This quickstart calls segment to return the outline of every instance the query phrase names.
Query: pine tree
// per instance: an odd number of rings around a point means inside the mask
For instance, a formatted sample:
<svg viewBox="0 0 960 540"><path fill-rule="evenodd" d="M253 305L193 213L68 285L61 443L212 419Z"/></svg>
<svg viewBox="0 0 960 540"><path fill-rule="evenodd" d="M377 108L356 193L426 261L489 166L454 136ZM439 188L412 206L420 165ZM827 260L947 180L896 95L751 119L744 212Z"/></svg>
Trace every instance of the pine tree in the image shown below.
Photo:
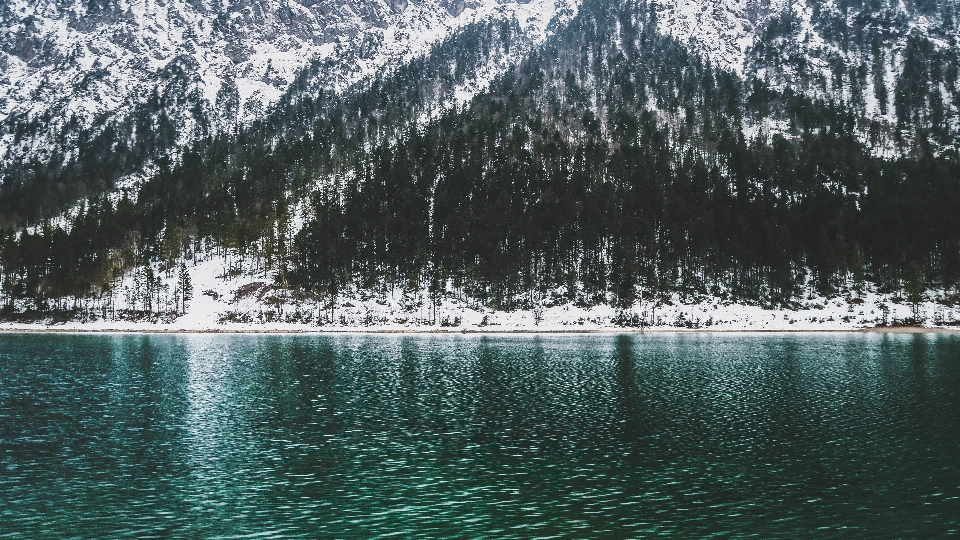
<svg viewBox="0 0 960 540"><path fill-rule="evenodd" d="M919 265L915 262L911 262L908 266L905 273L905 291L907 301L911 304L914 322L918 322L919 316L919 305L924 301L924 289L923 274Z"/></svg>
<svg viewBox="0 0 960 540"><path fill-rule="evenodd" d="M181 314L185 314L187 302L193 298L193 288L190 275L184 262L181 260L178 277L178 284L181 294Z"/></svg>

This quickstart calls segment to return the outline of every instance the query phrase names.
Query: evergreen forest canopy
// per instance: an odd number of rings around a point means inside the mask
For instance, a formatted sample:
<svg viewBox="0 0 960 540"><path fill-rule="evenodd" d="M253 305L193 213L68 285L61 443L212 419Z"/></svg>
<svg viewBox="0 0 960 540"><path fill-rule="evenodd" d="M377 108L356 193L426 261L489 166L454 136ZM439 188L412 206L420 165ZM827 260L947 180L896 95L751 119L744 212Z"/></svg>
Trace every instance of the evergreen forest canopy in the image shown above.
<svg viewBox="0 0 960 540"><path fill-rule="evenodd" d="M870 121L842 100L816 99L717 69L673 40L653 31L655 14L645 2L586 1L573 22L464 106L436 107L477 70L510 48L517 28L506 23L478 24L465 29L421 59L341 93L313 92L297 83L267 117L248 128L199 138L190 148L173 149L163 130L137 147L102 135L71 160L24 166L6 177L0 197L2 288L8 317L20 310L47 312L112 297L120 277L131 272L153 280L153 267L173 273L183 258L214 250L274 275L277 285L307 297L331 301L350 291L427 290L432 296L467 295L497 309L528 308L545 301L622 306L676 292L691 296L711 295L769 306L792 306L810 285L823 294L861 291L869 283L883 291L901 290L906 283L956 292L960 284L960 161L945 137L957 117L931 114L925 84L933 70L956 69L958 59L924 58L897 83L897 126ZM134 197L109 195L115 180L152 157L155 169ZM53 217L79 196L87 201L66 223ZM880 139L895 141L899 158L877 158Z"/></svg>

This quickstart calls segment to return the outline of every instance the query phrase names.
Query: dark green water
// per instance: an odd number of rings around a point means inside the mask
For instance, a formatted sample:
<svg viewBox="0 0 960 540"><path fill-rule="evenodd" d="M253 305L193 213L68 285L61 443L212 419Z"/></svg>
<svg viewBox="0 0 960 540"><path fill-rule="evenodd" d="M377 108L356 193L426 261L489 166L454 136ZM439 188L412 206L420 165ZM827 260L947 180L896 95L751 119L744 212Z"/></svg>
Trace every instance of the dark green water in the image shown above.
<svg viewBox="0 0 960 540"><path fill-rule="evenodd" d="M637 537L641 536L801 538L945 537L960 534L960 339L951 335L705 335L497 337L147 336L0 335L0 537L236 537L252 535L326 537Z"/></svg>

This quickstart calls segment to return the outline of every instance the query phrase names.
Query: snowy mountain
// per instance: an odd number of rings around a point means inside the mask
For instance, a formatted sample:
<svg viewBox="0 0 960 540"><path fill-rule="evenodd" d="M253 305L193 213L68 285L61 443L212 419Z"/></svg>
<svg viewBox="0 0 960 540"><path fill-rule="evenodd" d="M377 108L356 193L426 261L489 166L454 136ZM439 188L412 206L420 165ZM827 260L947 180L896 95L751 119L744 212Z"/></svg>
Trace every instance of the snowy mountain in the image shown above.
<svg viewBox="0 0 960 540"><path fill-rule="evenodd" d="M0 127L0 159L47 159L60 150L68 156L81 131L87 139L128 115L146 115L154 133L169 123L176 134L171 142L180 144L262 116L307 65L325 66L315 77L314 86L341 89L369 75L412 60L457 30L477 21L516 20L523 32L518 41L543 39L550 23L560 13L573 14L567 0L534 0L524 3L496 0L401 0L317 1L269 0L264 1L156 0L13 0L0 4Z"/></svg>
<svg viewBox="0 0 960 540"><path fill-rule="evenodd" d="M429 0L321 1L95 0L11 0L0 5L0 164L71 159L76 147L104 132L126 134L130 146L139 144L134 126L139 120L141 136L157 137L145 154L157 153L262 117L298 81L298 93L309 95L322 88L340 90L424 55L442 41L471 24L513 19L521 27L510 55L486 66L460 94L461 104L576 13L580 0ZM955 0L941 2L740 0L661 0L651 4L657 28L723 69L822 99L844 103L862 115L861 138L890 156L907 151L917 129L930 130L938 147L952 147L960 129L957 123L958 35Z"/></svg>

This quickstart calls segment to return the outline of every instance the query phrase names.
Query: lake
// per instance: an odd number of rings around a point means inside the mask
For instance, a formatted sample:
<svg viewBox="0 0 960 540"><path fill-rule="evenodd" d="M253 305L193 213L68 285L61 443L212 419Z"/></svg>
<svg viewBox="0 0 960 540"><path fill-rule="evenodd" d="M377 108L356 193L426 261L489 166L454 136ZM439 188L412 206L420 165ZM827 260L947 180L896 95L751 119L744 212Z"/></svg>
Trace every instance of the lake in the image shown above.
<svg viewBox="0 0 960 540"><path fill-rule="evenodd" d="M501 537L694 537L823 538L943 537L960 535L960 337L953 335L847 334L703 334L492 336L391 336L95 335L0 334L0 538L79 537Z"/></svg>

